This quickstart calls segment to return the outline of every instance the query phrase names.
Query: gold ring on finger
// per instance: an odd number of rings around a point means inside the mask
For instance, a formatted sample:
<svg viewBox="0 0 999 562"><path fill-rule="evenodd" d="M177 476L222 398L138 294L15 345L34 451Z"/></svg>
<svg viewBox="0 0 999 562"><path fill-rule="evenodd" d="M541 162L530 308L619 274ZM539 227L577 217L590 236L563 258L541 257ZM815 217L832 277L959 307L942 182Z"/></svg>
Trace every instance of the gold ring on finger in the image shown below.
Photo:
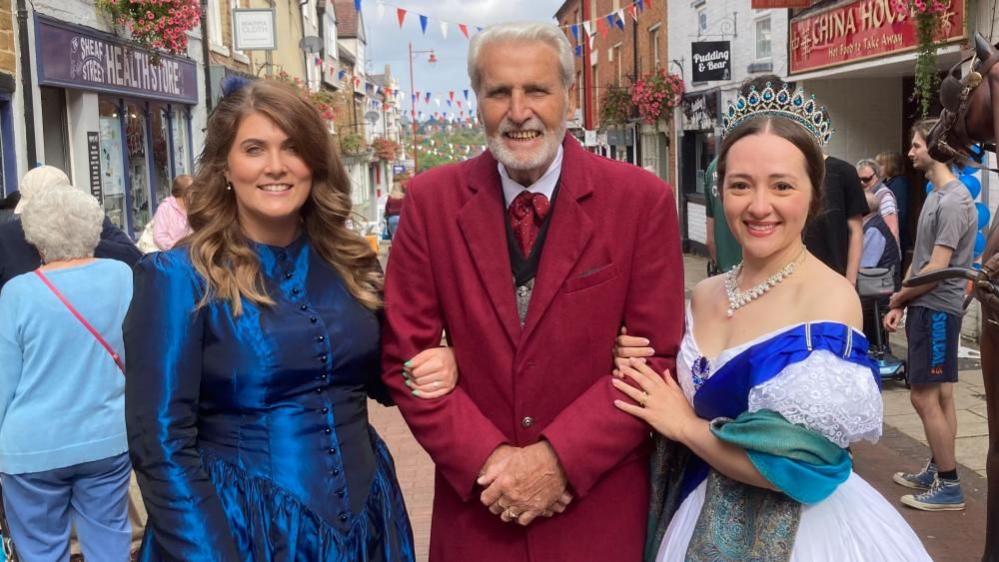
<svg viewBox="0 0 999 562"><path fill-rule="evenodd" d="M640 404L643 408L646 407L647 402L649 397L649 393L647 391L643 391L642 396L642 400L641 398Z"/></svg>

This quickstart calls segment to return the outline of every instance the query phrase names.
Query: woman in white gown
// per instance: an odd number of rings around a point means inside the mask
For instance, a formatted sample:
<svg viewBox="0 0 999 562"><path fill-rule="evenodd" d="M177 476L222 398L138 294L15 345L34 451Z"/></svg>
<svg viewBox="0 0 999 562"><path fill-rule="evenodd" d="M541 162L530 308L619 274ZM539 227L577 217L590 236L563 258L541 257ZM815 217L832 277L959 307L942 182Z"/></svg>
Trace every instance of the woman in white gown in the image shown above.
<svg viewBox="0 0 999 562"><path fill-rule="evenodd" d="M767 89L740 99L731 111L719 155L718 178L726 219L743 250L744 262L731 273L706 279L694 288L686 319L686 333L677 358L676 383L669 372L660 377L640 357L652 354L646 339L621 335L615 352L619 377L613 383L624 394L617 407L648 422L657 432L647 561L714 560L873 561L911 562L930 559L916 535L889 502L852 471L846 446L860 440L876 441L881 434L883 408L876 377L867 355L859 301L851 283L808 253L801 240L805 222L819 210L824 164L820 144L829 138L824 113L800 93Z"/></svg>

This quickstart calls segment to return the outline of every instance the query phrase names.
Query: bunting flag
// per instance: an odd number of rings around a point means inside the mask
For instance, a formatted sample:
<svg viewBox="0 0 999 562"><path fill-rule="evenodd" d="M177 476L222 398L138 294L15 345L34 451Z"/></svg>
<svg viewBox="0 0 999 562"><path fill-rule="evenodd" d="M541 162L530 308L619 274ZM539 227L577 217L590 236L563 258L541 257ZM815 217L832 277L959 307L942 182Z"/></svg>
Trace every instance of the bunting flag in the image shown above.
<svg viewBox="0 0 999 562"><path fill-rule="evenodd" d="M357 12L361 12L361 6L362 0L354 0L354 5L355 9Z"/></svg>
<svg viewBox="0 0 999 562"><path fill-rule="evenodd" d="M449 99L445 101L447 102L448 107L452 107L452 100Z"/></svg>
<svg viewBox="0 0 999 562"><path fill-rule="evenodd" d="M591 37L593 35L593 31L591 29L591 24L589 21L585 21L582 25L583 25L584 31L587 37Z"/></svg>
<svg viewBox="0 0 999 562"><path fill-rule="evenodd" d="M425 95L425 99L424 103L429 103L431 98L431 92L426 92Z"/></svg>
<svg viewBox="0 0 999 562"><path fill-rule="evenodd" d="M377 2L377 19L379 23L384 20L385 10L385 5L381 2Z"/></svg>
<svg viewBox="0 0 999 562"><path fill-rule="evenodd" d="M469 91L468 89L464 89L463 91L464 99L467 101L469 98Z"/></svg>
<svg viewBox="0 0 999 562"><path fill-rule="evenodd" d="M414 99L416 99L420 98L420 91L417 90L413 95Z"/></svg>
<svg viewBox="0 0 999 562"><path fill-rule="evenodd" d="M448 23L441 20L440 25L441 34L444 39L447 39Z"/></svg>
<svg viewBox="0 0 999 562"><path fill-rule="evenodd" d="M455 93L453 90L451 91L449 91L449 98L452 102L454 101Z"/></svg>
<svg viewBox="0 0 999 562"><path fill-rule="evenodd" d="M345 78L346 74L346 70L340 70L337 75L338 79L342 81Z"/></svg>
<svg viewBox="0 0 999 562"><path fill-rule="evenodd" d="M609 32L607 21L604 19L597 19L596 24L597 30L600 35L602 39L606 39Z"/></svg>
<svg viewBox="0 0 999 562"><path fill-rule="evenodd" d="M467 40L469 37L468 29L466 24L458 24L458 27L460 31L464 36Z"/></svg>
<svg viewBox="0 0 999 562"><path fill-rule="evenodd" d="M418 15L421 28L423 34L425 35L429 19L428 16L422 15Z"/></svg>
<svg viewBox="0 0 999 562"><path fill-rule="evenodd" d="M619 9L616 13L617 25L620 31L624 29L624 24L625 20L624 15L624 9Z"/></svg>
<svg viewBox="0 0 999 562"><path fill-rule="evenodd" d="M607 22L609 28L610 27L615 27L616 25L616 16L614 13L610 13L603 17L603 19Z"/></svg>
<svg viewBox="0 0 999 562"><path fill-rule="evenodd" d="M402 28L406 16L407 10L401 8L397 8L397 17L398 23L400 28Z"/></svg>
<svg viewBox="0 0 999 562"><path fill-rule="evenodd" d="M579 29L577 24L572 24L570 27L574 40L577 42L579 41Z"/></svg>
<svg viewBox="0 0 999 562"><path fill-rule="evenodd" d="M583 53L582 45L576 45L575 48L575 56L577 57L581 57Z"/></svg>
<svg viewBox="0 0 999 562"><path fill-rule="evenodd" d="M632 4L626 9L627 13L632 16L633 20L637 22L638 16L638 9L637 4Z"/></svg>
<svg viewBox="0 0 999 562"><path fill-rule="evenodd" d="M458 108L462 108L462 102L461 100L457 100L456 103L458 107Z"/></svg>

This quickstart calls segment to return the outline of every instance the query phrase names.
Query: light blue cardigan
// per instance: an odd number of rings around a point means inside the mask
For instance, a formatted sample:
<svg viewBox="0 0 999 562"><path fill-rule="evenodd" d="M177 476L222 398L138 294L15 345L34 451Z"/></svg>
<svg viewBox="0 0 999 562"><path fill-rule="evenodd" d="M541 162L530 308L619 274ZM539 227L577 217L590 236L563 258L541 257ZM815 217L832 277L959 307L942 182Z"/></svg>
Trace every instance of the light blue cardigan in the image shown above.
<svg viewBox="0 0 999 562"><path fill-rule="evenodd" d="M0 292L0 473L17 474L45 471L110 457L127 451L124 411L124 377L109 354L32 271L11 279ZM100 259L79 266L44 271L47 278L123 358L122 323L132 298L132 273L126 264L111 260Z"/></svg>

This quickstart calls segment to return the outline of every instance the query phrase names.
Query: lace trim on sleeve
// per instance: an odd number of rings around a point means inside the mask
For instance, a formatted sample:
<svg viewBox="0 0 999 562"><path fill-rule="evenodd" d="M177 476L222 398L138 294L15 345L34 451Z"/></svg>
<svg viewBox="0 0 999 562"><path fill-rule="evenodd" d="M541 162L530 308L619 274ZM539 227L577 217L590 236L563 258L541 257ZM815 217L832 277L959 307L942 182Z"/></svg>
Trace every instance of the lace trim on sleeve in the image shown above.
<svg viewBox="0 0 999 562"><path fill-rule="evenodd" d="M774 378L752 389L749 396L749 411L768 409L779 413L792 423L799 424L820 433L842 448L862 439L875 442L882 436L883 406L881 395L869 369L843 359L826 350L817 350L804 360L790 365Z"/></svg>

